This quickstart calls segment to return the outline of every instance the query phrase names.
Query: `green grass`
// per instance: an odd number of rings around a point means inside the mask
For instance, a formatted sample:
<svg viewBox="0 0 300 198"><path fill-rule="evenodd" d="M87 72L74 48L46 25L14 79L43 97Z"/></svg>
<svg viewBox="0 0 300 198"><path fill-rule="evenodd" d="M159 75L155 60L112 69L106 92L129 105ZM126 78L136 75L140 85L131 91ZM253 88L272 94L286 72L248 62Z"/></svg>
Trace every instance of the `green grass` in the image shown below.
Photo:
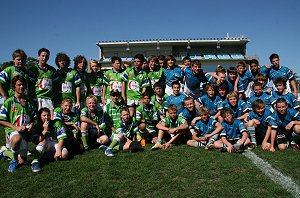
<svg viewBox="0 0 300 198"><path fill-rule="evenodd" d="M1 197L87 197L201 197L290 197L290 194L273 182L262 173L244 156L240 154L236 154L220 153L216 151L205 151L201 149L191 148L184 145L172 147L170 150L150 151L150 145L147 145L146 150L142 153L135 153L121 152L117 153L115 157L110 158L105 156L103 152L96 149L77 156L73 160L54 162L43 167L43 172L36 174L32 173L29 165L22 166L13 174L7 172L8 161L0 161L0 176L1 180L0 191ZM285 168L287 164L291 164L295 162L299 165L299 158L294 161L298 153L288 152L271 154L257 150L258 155L267 160L276 167L288 174L293 169ZM290 160L288 163L284 160ZM298 178L300 174L298 169Z"/></svg>

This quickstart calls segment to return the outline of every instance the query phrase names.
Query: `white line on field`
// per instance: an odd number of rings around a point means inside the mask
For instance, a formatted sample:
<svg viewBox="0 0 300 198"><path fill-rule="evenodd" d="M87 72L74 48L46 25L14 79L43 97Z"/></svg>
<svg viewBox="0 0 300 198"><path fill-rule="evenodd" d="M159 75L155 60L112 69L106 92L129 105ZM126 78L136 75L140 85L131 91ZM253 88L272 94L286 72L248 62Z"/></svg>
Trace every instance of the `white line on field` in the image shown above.
<svg viewBox="0 0 300 198"><path fill-rule="evenodd" d="M276 183L280 184L280 185L295 197L298 198L300 198L300 187L289 177L284 175L280 172L272 167L269 163L260 158L254 153L250 151L246 151L242 154L251 160L263 173Z"/></svg>

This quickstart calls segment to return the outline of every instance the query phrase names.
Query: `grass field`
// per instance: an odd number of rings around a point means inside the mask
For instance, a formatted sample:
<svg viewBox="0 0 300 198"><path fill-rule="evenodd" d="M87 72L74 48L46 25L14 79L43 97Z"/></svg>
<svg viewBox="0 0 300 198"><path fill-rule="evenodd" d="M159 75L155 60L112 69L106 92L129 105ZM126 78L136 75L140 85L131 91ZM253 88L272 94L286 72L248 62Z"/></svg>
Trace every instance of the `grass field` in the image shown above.
<svg viewBox="0 0 300 198"><path fill-rule="evenodd" d="M205 151L201 149L191 148L184 145L173 147L169 150L150 151L150 145L146 145L146 150L142 153L136 153L120 152L114 157L109 158L104 155L104 151L100 151L96 149L88 151L82 155L75 156L73 160L54 162L43 167L43 171L37 174L32 173L29 164L21 167L13 174L7 171L8 161L0 161L0 176L1 180L0 193L0 197L201 197L293 197L287 191L264 175L259 169L255 167L251 161L242 154L235 154L221 153L217 151ZM254 151L257 155L269 163L275 168L285 174L293 178L296 183L300 186L299 152L292 151L271 153L262 151L259 149Z"/></svg>

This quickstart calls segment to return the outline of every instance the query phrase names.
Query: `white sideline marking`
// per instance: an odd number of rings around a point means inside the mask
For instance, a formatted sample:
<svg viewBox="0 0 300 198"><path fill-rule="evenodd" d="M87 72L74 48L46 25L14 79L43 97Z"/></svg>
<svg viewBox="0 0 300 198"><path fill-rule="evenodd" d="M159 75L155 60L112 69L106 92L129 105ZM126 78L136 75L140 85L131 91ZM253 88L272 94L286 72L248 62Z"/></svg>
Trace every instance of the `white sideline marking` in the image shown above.
<svg viewBox="0 0 300 198"><path fill-rule="evenodd" d="M283 188L287 190L293 196L297 198L299 198L300 196L300 187L289 177L284 175L280 172L272 167L269 163L260 158L254 153L250 151L246 151L242 154L251 160L263 173L276 183L280 184Z"/></svg>

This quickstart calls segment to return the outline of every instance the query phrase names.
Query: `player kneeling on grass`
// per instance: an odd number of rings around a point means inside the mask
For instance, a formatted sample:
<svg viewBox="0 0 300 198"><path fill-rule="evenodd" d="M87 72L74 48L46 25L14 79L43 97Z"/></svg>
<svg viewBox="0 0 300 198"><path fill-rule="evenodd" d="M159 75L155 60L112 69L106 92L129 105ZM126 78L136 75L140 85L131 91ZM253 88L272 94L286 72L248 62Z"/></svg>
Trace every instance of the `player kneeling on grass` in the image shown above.
<svg viewBox="0 0 300 198"><path fill-rule="evenodd" d="M123 150L129 150L132 152L142 151L144 150L139 142L135 141L131 141L135 139L136 139L137 134L139 134L138 126L134 119L130 116L130 112L128 108L125 107L120 110L121 119L116 125L116 131L111 135L112 140L111 144L109 146L105 151L105 155L110 157L114 156L114 151Z"/></svg>
<svg viewBox="0 0 300 198"><path fill-rule="evenodd" d="M71 98L64 98L62 102L61 107L59 107L55 108L54 113L54 121L57 122L62 122L67 134L67 140L65 143L66 148L68 149L70 153L76 152L80 151L80 146L81 142L80 135L80 124L79 117L77 113L71 111L73 107Z"/></svg>
<svg viewBox="0 0 300 198"><path fill-rule="evenodd" d="M157 129L159 129L158 134L158 136L156 144L151 148L152 150L159 149L166 149L170 148L172 144L177 143L175 144L182 143L186 143L186 137L188 130L188 124L184 118L180 116L177 115L177 108L175 105L171 104L168 108L168 114L170 115L163 119L156 125ZM167 138L170 139L168 142L162 145L162 140L165 136L171 136Z"/></svg>
<svg viewBox="0 0 300 198"><path fill-rule="evenodd" d="M273 152L275 151L274 147L274 143L270 142L271 133L274 133L277 127L276 121L273 116L273 115L270 110L266 107L265 103L260 99L258 99L254 101L252 105L253 111L250 112L247 118L247 129L249 133L249 136L251 140L251 144L252 148L255 148L257 144L262 145L262 149L265 150L269 150Z"/></svg>
<svg viewBox="0 0 300 198"><path fill-rule="evenodd" d="M137 135L137 141L140 141L142 146L145 146L146 142L147 138L148 139L153 142L156 143L157 136L156 127L155 127L158 121L158 113L156 107L151 103L150 102L150 96L149 92L145 92L144 94L143 92L142 104L136 108L136 121L138 122L139 126L139 131L140 135Z"/></svg>
<svg viewBox="0 0 300 198"><path fill-rule="evenodd" d="M271 134L271 143L275 142L275 139L277 139L278 148L281 150L285 150L288 146L288 142L290 141L290 145L293 150L299 150L300 132L300 118L299 111L296 110L290 107L288 107L288 105L287 101L283 98L279 98L276 102L276 107L275 116L274 116L278 126L277 133L277 137L276 134L276 130L275 133Z"/></svg>
<svg viewBox="0 0 300 198"><path fill-rule="evenodd" d="M243 122L233 117L233 113L231 109L230 109L226 107L221 110L221 115L223 119L224 119L222 123L223 129L220 134L221 137L222 138L214 143L215 148L219 148L221 152L226 152L226 151L230 153L238 152L242 152L244 149L244 147L249 145L250 144L250 140L248 137L248 133Z"/></svg>
<svg viewBox="0 0 300 198"><path fill-rule="evenodd" d="M96 96L91 95L86 98L86 107L81 110L80 121L81 119L81 126L82 142L85 150L89 148L88 139L88 137L91 137L92 141L95 137L97 142L103 145L108 143L110 141L109 140L108 136L103 133L105 126L103 110L98 110L97 107L97 100Z"/></svg>
<svg viewBox="0 0 300 198"><path fill-rule="evenodd" d="M14 95L10 98L6 99L0 110L0 125L4 126L5 132L10 144L10 150L8 149L1 150L0 157L3 156L7 157L11 159L8 170L10 172L15 172L18 166L18 164L22 164L27 158L28 144L28 140L31 136L32 122L31 124L34 114L34 109L30 102L24 98L24 95L26 87L26 81L24 77L18 75L12 78L12 90L14 91ZM20 153L20 158L18 158Z"/></svg>
<svg viewBox="0 0 300 198"><path fill-rule="evenodd" d="M188 140L187 145L194 147L205 147L205 149L215 148L214 147L214 142L218 139L219 135L219 134L223 128L222 125L210 116L209 111L206 107L200 107L199 111L199 115L201 119L202 120L197 121L194 127L195 129L194 133L193 134L192 140Z"/></svg>
<svg viewBox="0 0 300 198"><path fill-rule="evenodd" d="M34 127L33 140L34 143L37 144L35 153L34 154L34 159L32 162L32 172L40 172L41 170L39 161L41 158L45 158L59 160L66 160L69 154L68 150L64 146L65 140L67 139L67 135L65 129L60 121L51 121L51 114L49 108L41 108L38 113L37 118L37 122Z"/></svg>

